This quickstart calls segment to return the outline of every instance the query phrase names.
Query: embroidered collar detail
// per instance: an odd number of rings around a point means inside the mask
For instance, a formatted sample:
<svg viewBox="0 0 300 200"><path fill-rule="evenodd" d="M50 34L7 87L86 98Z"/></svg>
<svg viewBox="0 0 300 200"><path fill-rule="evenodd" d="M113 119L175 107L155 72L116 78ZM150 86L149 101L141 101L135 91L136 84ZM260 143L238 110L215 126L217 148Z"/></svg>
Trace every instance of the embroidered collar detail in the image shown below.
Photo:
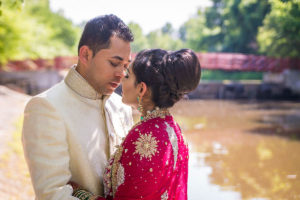
<svg viewBox="0 0 300 200"><path fill-rule="evenodd" d="M145 115L141 121L143 122L154 118L161 117L159 118L164 118L169 115L170 115L169 111L166 109L160 109L157 107L152 111L147 111L146 117Z"/></svg>
<svg viewBox="0 0 300 200"><path fill-rule="evenodd" d="M131 129L132 130L136 127L144 122L145 122L151 119L157 118L159 117L163 119L167 116L170 116L171 115L169 111L166 109L160 109L157 107L152 111L147 111L147 112L146 116L142 117L144 118L140 120L142 121L137 122Z"/></svg>
<svg viewBox="0 0 300 200"><path fill-rule="evenodd" d="M67 75L64 80L67 85L75 92L79 95L86 98L95 100L98 99L102 99L102 97L103 95L98 93L76 70L76 66L78 65L74 65L69 71ZM105 94L104 99L106 99L110 96L106 95Z"/></svg>

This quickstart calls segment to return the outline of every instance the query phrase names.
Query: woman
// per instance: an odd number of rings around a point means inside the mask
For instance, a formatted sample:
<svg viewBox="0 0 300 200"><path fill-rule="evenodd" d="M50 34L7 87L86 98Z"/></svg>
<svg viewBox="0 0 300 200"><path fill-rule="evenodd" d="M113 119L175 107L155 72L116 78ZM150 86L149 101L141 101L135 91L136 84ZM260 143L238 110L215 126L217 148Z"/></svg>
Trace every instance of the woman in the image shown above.
<svg viewBox="0 0 300 200"><path fill-rule="evenodd" d="M159 49L154 49L150 50L144 50L137 55L134 62L129 68L125 77L122 83L123 92L122 99L124 103L138 109L141 114L141 121L136 124L130 131L110 160L104 174L105 197L94 196L90 193L75 187L73 195L81 199L120 199L124 200L135 199L156 200L154 199L165 200L170 199L183 200L187 200L188 158L188 147L184 142L182 134L178 124L174 120L167 109L171 107L187 93L196 88L199 82L201 73L200 64L196 55L192 50L187 49L171 52Z"/></svg>

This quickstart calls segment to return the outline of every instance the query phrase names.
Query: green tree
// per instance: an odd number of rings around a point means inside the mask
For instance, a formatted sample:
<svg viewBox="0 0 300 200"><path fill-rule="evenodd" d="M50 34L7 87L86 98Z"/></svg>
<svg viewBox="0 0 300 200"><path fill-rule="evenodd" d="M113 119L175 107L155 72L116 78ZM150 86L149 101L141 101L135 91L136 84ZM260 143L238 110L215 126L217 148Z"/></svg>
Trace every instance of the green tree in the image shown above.
<svg viewBox="0 0 300 200"><path fill-rule="evenodd" d="M54 12L50 10L49 0L27 0L25 8L29 15L39 24L41 29L47 30L41 38L44 42L42 43L45 48L51 49L50 56L63 55L67 55L76 54L77 47L77 43L80 36L81 29L73 24L70 20L66 19L63 15L63 12ZM40 56L44 57L47 55L42 55ZM48 54L50 52L44 52Z"/></svg>
<svg viewBox="0 0 300 200"><path fill-rule="evenodd" d="M130 22L128 25L132 32L134 36L134 42L131 44L132 52L138 52L144 49L150 48L149 47L149 45L147 39L143 34L142 29L139 25L133 22Z"/></svg>
<svg viewBox="0 0 300 200"><path fill-rule="evenodd" d="M27 49L30 45L28 41L30 38L30 31L27 26L30 26L30 21L26 20L22 20L25 18L25 13L20 9L19 4L15 4L15 3L8 0L1 0L1 7L2 13L0 17L0 65L6 63L10 59L16 59L22 57L21 49ZM19 44L23 44L21 48Z"/></svg>
<svg viewBox="0 0 300 200"><path fill-rule="evenodd" d="M64 17L62 13L53 13L50 9L48 0L26 0L26 3L22 0L1 0L1 6L2 14L0 17L0 64L4 65L9 60L29 58L35 58L39 57L44 58L51 58L55 56L68 55L75 55L78 38L81 30L78 27L74 26L72 22Z"/></svg>
<svg viewBox="0 0 300 200"><path fill-rule="evenodd" d="M256 37L258 32L258 28L261 26L266 15L270 10L270 6L268 1L263 0L226 0L227 5L224 9L224 20L222 28L224 46L222 51L229 52L252 53L257 52L257 44Z"/></svg>
<svg viewBox="0 0 300 200"><path fill-rule="evenodd" d="M181 40L174 38L169 34L164 33L160 30L150 32L147 36L148 42L150 48L160 48L168 50L177 50L183 47L183 43Z"/></svg>
<svg viewBox="0 0 300 200"><path fill-rule="evenodd" d="M209 51L216 52L214 51L229 52L254 53L257 51L257 45L256 38L259 26L261 26L265 16L269 11L270 5L269 7L268 1L252 0L212 0L213 3L211 7L206 8L204 11L198 9L197 15L186 22L181 30L185 30L185 38L189 47L199 51ZM184 38L182 34L180 38Z"/></svg>
<svg viewBox="0 0 300 200"><path fill-rule="evenodd" d="M285 57L300 57L300 0L288 0L284 1L278 0L269 0L272 6L272 10L266 17L263 25L259 30L258 38L259 46L260 53L265 54L270 56Z"/></svg>
<svg viewBox="0 0 300 200"><path fill-rule="evenodd" d="M184 25L180 27L178 32L179 36L179 39L183 41L184 42L186 42L186 36L187 32L186 34L187 31L185 26Z"/></svg>
<svg viewBox="0 0 300 200"><path fill-rule="evenodd" d="M0 0L0 16L2 16L2 7L3 1L5 1L6 10L8 8L17 10L21 10L24 4L24 0L15 0L7 1L5 0Z"/></svg>
<svg viewBox="0 0 300 200"><path fill-rule="evenodd" d="M217 27L208 28L206 24L206 20L205 16L202 11L198 9L197 15L191 18L180 27L179 37L185 41L185 46L194 50L195 51L200 51L204 52L209 51L215 51L219 50L220 52L220 48L218 44L213 38L221 32L221 28L216 26Z"/></svg>
<svg viewBox="0 0 300 200"><path fill-rule="evenodd" d="M171 23L167 22L161 29L161 30L163 34L167 34L172 35L174 31Z"/></svg>

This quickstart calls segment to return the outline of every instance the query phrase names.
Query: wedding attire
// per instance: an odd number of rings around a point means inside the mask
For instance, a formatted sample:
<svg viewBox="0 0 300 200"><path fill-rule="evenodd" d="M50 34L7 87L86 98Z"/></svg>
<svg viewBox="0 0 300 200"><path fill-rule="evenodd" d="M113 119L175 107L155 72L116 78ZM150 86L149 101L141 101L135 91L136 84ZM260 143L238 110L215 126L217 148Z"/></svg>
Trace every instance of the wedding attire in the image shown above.
<svg viewBox="0 0 300 200"><path fill-rule="evenodd" d="M105 170L104 178L105 200L133 200L137 199L150 200L165 200L170 199L183 200L187 200L188 163L189 156L188 147L184 141L179 125L174 120L172 116L166 111L159 110L155 110L148 114L143 120L132 128L122 143L118 148L110 160Z"/></svg>
<svg viewBox="0 0 300 200"><path fill-rule="evenodd" d="M32 98L28 103L25 109L22 139L24 150L26 160L28 164L34 190L36 195L36 199L47 200L64 200L78 199L72 196L73 190L71 186L67 184L70 180L76 182L95 194L103 195L103 191L102 180L105 166L115 147L129 131L133 124L131 108L123 104L120 96L114 93L109 96L103 96L98 94L76 70L76 66L73 66L68 73L64 80L43 93Z"/></svg>

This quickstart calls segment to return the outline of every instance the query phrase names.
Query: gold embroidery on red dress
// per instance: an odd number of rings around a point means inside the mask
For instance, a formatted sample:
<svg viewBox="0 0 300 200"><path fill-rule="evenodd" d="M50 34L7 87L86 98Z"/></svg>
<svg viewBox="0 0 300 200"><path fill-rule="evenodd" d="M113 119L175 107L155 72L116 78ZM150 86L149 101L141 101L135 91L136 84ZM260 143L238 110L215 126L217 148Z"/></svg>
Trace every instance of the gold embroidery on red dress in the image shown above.
<svg viewBox="0 0 300 200"><path fill-rule="evenodd" d="M152 135L151 131L149 134L139 134L140 136L135 143L134 141L133 143L135 146L135 152L132 154L138 154L140 155L140 159L141 161L144 156L147 159L151 160L152 156L153 156L156 154L158 145L157 146L158 140L157 142L156 137L152 136Z"/></svg>
<svg viewBox="0 0 300 200"><path fill-rule="evenodd" d="M124 168L121 163L120 165L119 163L119 167L117 173L117 188L122 184L123 184L125 180L125 175Z"/></svg>
<svg viewBox="0 0 300 200"><path fill-rule="evenodd" d="M117 174L119 170L120 162L119 162L121 158L123 150L123 146L121 145L119 146L117 146L117 150L114 155L114 160L112 165L112 169L110 170L112 170L111 175L112 173L112 188L113 198L115 194L119 185L118 184L118 178Z"/></svg>

